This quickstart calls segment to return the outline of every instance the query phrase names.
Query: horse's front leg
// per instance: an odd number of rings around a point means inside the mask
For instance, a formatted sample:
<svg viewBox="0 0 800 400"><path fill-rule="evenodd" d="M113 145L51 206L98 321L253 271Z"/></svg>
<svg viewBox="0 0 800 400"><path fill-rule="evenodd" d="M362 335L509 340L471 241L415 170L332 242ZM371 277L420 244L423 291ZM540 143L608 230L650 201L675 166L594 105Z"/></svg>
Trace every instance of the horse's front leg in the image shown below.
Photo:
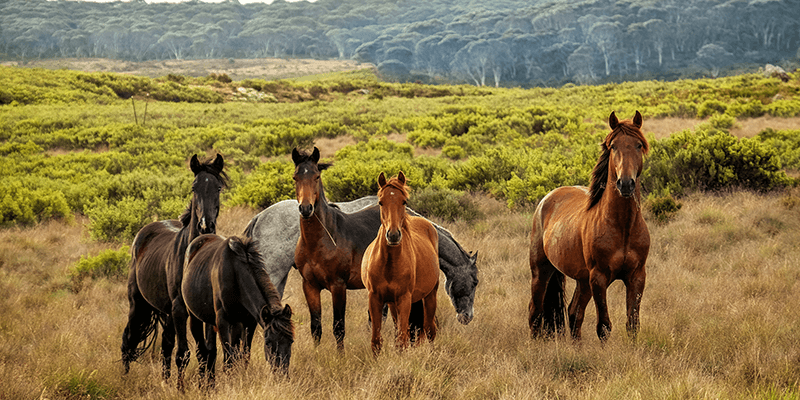
<svg viewBox="0 0 800 400"><path fill-rule="evenodd" d="M411 308L411 292L408 292L395 299L396 318L397 336L397 345L399 349L403 349L407 347L409 342L409 319Z"/></svg>
<svg viewBox="0 0 800 400"><path fill-rule="evenodd" d="M177 342L176 364L177 370L177 384L180 392L184 392L184 374L190 358L190 353L187 336L187 321L189 316L184 302L182 296L177 296L172 303L172 316L175 327L175 331Z"/></svg>
<svg viewBox="0 0 800 400"><path fill-rule="evenodd" d="M625 281L626 289L626 295L627 315L628 319L626 328L630 336L635 339L639 328L639 315L640 305L646 279L646 273L644 267L642 266L633 271Z"/></svg>
<svg viewBox="0 0 800 400"><path fill-rule="evenodd" d="M320 342L322 333L321 320L321 311L320 288L311 283L304 278L303 283L303 290L309 310L310 316L310 327L315 346L318 346Z"/></svg>
<svg viewBox="0 0 800 400"><path fill-rule="evenodd" d="M378 356L381 351L382 345L381 331L382 323L382 316L384 305L377 294L370 292L369 295L369 313L371 321L371 330L372 334L371 341L371 346L374 356Z"/></svg>
<svg viewBox="0 0 800 400"><path fill-rule="evenodd" d="M593 269L590 273L590 280L592 295L595 302L598 317L597 330L597 334L601 341L605 343L612 328L608 312L607 301L607 288L610 281L609 277L604 273L597 270L598 269Z"/></svg>
<svg viewBox="0 0 800 400"><path fill-rule="evenodd" d="M333 317L333 331L337 344L337 350L344 350L345 324L346 296L346 286L343 284L335 284L330 289L332 297Z"/></svg>
<svg viewBox="0 0 800 400"><path fill-rule="evenodd" d="M162 375L165 380L169 379L171 367L171 358L175 343L175 326L173 320L172 315L167 315L165 319L164 330L162 334Z"/></svg>
<svg viewBox="0 0 800 400"><path fill-rule="evenodd" d="M568 308L568 314L570 330L573 340L577 341L581 339L581 329L585 313L585 309L592 296L592 292L591 287L588 281L577 280L576 283L576 287Z"/></svg>
<svg viewBox="0 0 800 400"><path fill-rule="evenodd" d="M438 281L433 289L423 300L424 310L424 328L425 336L421 336L420 338L427 337L428 340L432 342L435 338L437 334L437 327L435 321L435 316L437 305L437 301Z"/></svg>

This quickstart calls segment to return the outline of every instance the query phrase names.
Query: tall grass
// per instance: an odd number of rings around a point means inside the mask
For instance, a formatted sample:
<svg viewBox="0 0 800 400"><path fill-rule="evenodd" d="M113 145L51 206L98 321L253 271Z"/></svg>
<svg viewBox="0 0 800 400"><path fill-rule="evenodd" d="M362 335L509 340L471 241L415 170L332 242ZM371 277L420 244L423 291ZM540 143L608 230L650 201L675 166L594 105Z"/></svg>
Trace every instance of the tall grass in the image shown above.
<svg viewBox="0 0 800 400"><path fill-rule="evenodd" d="M439 335L435 342L397 352L392 342L394 329L389 322L384 329L385 351L375 359L370 352L366 291L348 292L346 351L337 353L331 331L332 317L330 294L323 294L323 334L321 346L314 348L299 275L292 271L284 300L295 309L296 341L288 378L272 375L264 359L260 335L256 333L250 365L219 375L216 390L197 389L197 364L193 359L187 371L191 383L186 396L178 394L174 381L162 381L157 353L150 352L123 377L119 347L128 309L123 278L113 275L88 280L77 290L71 290L69 271L84 255L119 249L120 243L97 243L86 240L85 219L73 224L56 221L27 228L0 230L0 385L0 399L114 398L135 399L321 398L350 399L451 398L688 399L713 398L736 399L756 398L787 399L800 397L800 308L796 297L800 290L800 193L795 193L763 195L746 192L688 196L675 217L661 224L648 217L652 240L638 341L625 335L624 288L618 281L608 289L613 330L609 341L603 346L593 333L596 316L592 302L587 309L583 342L575 343L567 339L531 340L526 321L530 276L527 259L531 215L524 211L508 211L503 204L481 196L473 199L486 217L476 222L442 222L469 251L478 250L480 268L475 320L467 327L456 323L454 310L443 290L439 294ZM223 210L218 224L222 235L239 234L255 211L244 208ZM568 292L575 285L568 280Z"/></svg>

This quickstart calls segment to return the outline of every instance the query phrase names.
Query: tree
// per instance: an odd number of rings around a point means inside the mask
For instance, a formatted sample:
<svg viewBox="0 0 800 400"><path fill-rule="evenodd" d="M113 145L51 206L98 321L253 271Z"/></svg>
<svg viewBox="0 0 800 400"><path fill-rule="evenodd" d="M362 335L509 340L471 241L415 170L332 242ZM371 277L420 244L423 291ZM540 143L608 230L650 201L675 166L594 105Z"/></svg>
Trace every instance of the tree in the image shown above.
<svg viewBox="0 0 800 400"><path fill-rule="evenodd" d="M727 65L730 61L733 55L722 47L716 44L706 44L697 51L695 62L699 65L709 70L713 78L718 77L721 67Z"/></svg>
<svg viewBox="0 0 800 400"><path fill-rule="evenodd" d="M595 24L590 28L589 33L590 41L595 43L603 57L605 65L605 75L610 76L610 56L615 52L622 33L619 23L613 22L600 22Z"/></svg>

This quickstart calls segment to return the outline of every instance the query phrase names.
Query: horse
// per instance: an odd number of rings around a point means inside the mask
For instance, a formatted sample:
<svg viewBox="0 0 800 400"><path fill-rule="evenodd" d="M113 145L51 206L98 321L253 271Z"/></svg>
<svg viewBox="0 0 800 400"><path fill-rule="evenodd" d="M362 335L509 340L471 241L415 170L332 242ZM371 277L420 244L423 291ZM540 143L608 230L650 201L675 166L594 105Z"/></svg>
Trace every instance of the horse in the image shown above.
<svg viewBox="0 0 800 400"><path fill-rule="evenodd" d="M300 235L299 219L297 217L299 203L294 199L280 201L268 207L251 219L244 232L244 236L254 238L259 244L259 248L266 261L267 270L282 298L290 269L294 266L294 254ZM473 320L475 292L478 284L477 253L469 253L455 240L450 232L437 224L433 224L438 234L439 267L445 276L444 288L456 311L457 320L462 324L467 325ZM380 226L380 212L377 206L377 197L373 195L360 198L353 201L332 203L346 214L363 210L363 216L369 217L375 230L364 234L374 237ZM421 216L410 208L406 207L407 212L414 216ZM413 306L418 315L421 311L421 304Z"/></svg>
<svg viewBox="0 0 800 400"><path fill-rule="evenodd" d="M405 208L408 196L405 176L401 170L397 177L387 180L382 172L377 179L380 187L378 194L381 220L381 227L377 235L364 254L362 261L361 274L362 280L369 293L369 312L372 325L372 351L377 356L381 350L381 335L382 309L387 302L398 331L397 342L400 348L407 347L409 340L409 330L408 323L412 303L422 301L424 310L423 338L434 341L437 331L434 319L437 303L437 292L439 284L438 261L438 233L431 223L423 218L408 215Z"/></svg>
<svg viewBox="0 0 800 400"><path fill-rule="evenodd" d="M294 179L300 217L300 235L294 252L294 263L303 279L302 287L310 313L310 327L315 346L320 343L322 333L320 291L324 289L331 291L333 310L333 331L339 351L344 349L346 296L346 290L363 289L364 285L361 278L361 261L365 250L372 240L372 234L364 234L378 231L367 210L346 214L327 201L320 176L322 171L331 165L319 162L319 150L315 147L311 155L293 148L292 157L295 166Z"/></svg>
<svg viewBox="0 0 800 400"><path fill-rule="evenodd" d="M573 340L579 340L586 305L593 296L598 315L597 334L602 343L608 339L611 327L606 300L607 287L616 279L621 279L626 286L627 328L629 335L635 339L639 324L639 311L646 278L645 265L650 245L650 234L640 211L641 185L639 178L642 171L643 157L649 152L649 145L641 131L643 119L637 110L632 120L619 121L613 111L608 120L611 131L601 144L601 154L592 172L590 187L577 186L557 188L546 195L539 203L534 213L529 260L531 271L531 300L529 304L529 326L533 337L564 331L564 275L576 280L577 285L568 309L569 325Z"/></svg>
<svg viewBox="0 0 800 400"><path fill-rule="evenodd" d="M220 190L227 185L227 175L223 172L224 160L219 153L213 161L200 162L195 154L190 161L190 168L194 175L192 187L192 200L178 220L165 220L150 223L141 229L135 237L131 249L130 271L127 286L127 295L129 303L128 321L123 333L121 349L124 373L128 373L131 362L136 361L153 342L157 325L162 325L162 373L165 380L169 378L171 358L175 343L176 328L173 317L173 298L170 293L168 271L182 267L186 248L190 241L201 234L215 232L216 220L218 215ZM176 363L180 372L188 361L188 350L179 348ZM205 357L204 348L198 348L198 357ZM182 380L177 383L182 389Z"/></svg>
<svg viewBox="0 0 800 400"><path fill-rule="evenodd" d="M242 359L246 363L249 357L250 343L256 325L260 325L263 331L265 357L274 370L286 373L290 362L294 331L291 319L292 311L290 305L282 306L280 296L266 273L263 259L257 249L257 242L249 238L231 237L227 239L214 234L200 235L191 242L186 252L186 261L181 289L186 307L193 319L206 324L205 335L194 336L198 344L208 348L210 356L204 359L209 384L213 384L214 379L216 352L216 331L218 331L224 352L224 369L230 368L234 361Z"/></svg>

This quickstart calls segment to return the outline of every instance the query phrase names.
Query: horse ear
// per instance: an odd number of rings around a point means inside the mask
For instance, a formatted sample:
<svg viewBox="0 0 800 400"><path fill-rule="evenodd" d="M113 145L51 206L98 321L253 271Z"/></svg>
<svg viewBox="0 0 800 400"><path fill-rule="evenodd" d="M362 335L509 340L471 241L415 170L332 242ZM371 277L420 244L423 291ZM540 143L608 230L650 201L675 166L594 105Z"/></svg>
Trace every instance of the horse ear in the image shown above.
<svg viewBox="0 0 800 400"><path fill-rule="evenodd" d="M311 156L311 160L316 164L317 164L320 158L320 154L319 149L315 146Z"/></svg>
<svg viewBox="0 0 800 400"><path fill-rule="evenodd" d="M268 322L270 322L272 318L272 314L270 312L269 307L270 306L267 305L263 306L260 313L261 318L263 321L265 325L270 323Z"/></svg>
<svg viewBox="0 0 800 400"><path fill-rule="evenodd" d="M222 171L224 167L224 160L221 154L217 154L215 159L213 163L213 167L218 171Z"/></svg>
<svg viewBox="0 0 800 400"><path fill-rule="evenodd" d="M471 256L470 258L472 262L476 262L477 260L478 251L476 250Z"/></svg>
<svg viewBox="0 0 800 400"><path fill-rule="evenodd" d="M200 172L200 167L201 169L200 163L196 154L194 155L193 155L190 161L190 168L191 170L195 175Z"/></svg>
<svg viewBox="0 0 800 400"><path fill-rule="evenodd" d="M384 172L381 172L378 178L378 183L380 188L383 188L386 184L387 183Z"/></svg>
<svg viewBox="0 0 800 400"><path fill-rule="evenodd" d="M643 118L639 111L637 110L633 119L633 123L637 128L641 128L643 123Z"/></svg>
<svg viewBox="0 0 800 400"><path fill-rule="evenodd" d="M292 314L292 310L288 303L286 304L282 311L282 316L286 318L291 318Z"/></svg>
<svg viewBox="0 0 800 400"><path fill-rule="evenodd" d="M406 183L406 178L403 172L401 171L399 171L398 175L398 179L402 185Z"/></svg>
<svg viewBox="0 0 800 400"><path fill-rule="evenodd" d="M302 163L302 159L300 154L296 147L292 150L292 159L296 167L301 161Z"/></svg>
<svg viewBox="0 0 800 400"><path fill-rule="evenodd" d="M609 126L613 131L619 125L619 121L617 117L616 116L614 111L613 110L609 117Z"/></svg>

